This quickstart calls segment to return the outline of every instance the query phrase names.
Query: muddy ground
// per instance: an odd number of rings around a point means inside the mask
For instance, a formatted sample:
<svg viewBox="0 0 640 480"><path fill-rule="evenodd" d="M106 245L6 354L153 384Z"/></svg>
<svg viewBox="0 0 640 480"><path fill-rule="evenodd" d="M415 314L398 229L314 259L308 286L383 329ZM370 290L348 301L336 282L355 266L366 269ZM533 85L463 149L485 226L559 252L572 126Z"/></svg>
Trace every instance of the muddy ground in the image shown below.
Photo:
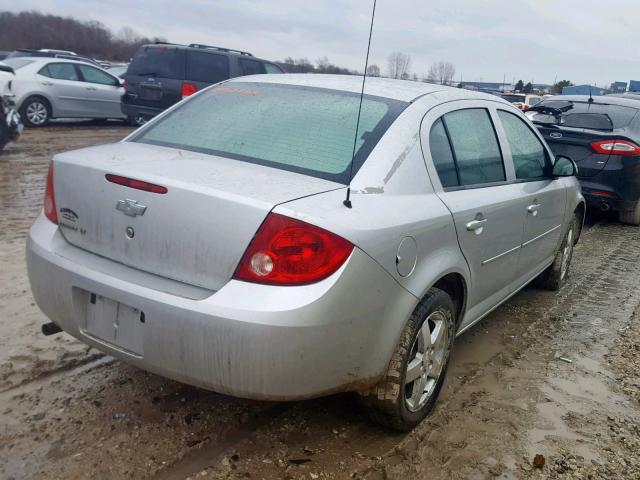
<svg viewBox="0 0 640 480"><path fill-rule="evenodd" d="M64 334L44 338L38 328L46 320L31 298L23 259L26 230L40 210L47 166L52 155L59 151L118 140L131 130L118 125L62 124L26 132L19 144L11 144L0 158L0 479L150 478L359 479L609 478L640 479L640 228L626 227L606 218L591 219L576 250L569 284L558 294L528 287L458 340L448 378L434 414L409 434L390 433L374 425L363 415L352 395L340 395L313 401L279 404L238 400L176 383L128 366L83 345ZM542 469L532 465L536 453L545 456Z"/></svg>

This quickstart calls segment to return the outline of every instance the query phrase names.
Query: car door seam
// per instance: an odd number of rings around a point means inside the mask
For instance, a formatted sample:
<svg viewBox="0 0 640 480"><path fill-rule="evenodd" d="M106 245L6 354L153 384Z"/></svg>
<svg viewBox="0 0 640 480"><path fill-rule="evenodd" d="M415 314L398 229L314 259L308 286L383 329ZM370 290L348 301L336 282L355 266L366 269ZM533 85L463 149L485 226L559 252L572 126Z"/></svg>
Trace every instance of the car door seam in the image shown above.
<svg viewBox="0 0 640 480"><path fill-rule="evenodd" d="M507 255L515 252L522 248L524 246L520 244L508 250L488 259L481 262L481 266L484 266Z"/></svg>
<svg viewBox="0 0 640 480"><path fill-rule="evenodd" d="M553 232L559 229L562 225L560 224L545 232L523 243L522 243L521 247L524 248L529 245L540 239Z"/></svg>

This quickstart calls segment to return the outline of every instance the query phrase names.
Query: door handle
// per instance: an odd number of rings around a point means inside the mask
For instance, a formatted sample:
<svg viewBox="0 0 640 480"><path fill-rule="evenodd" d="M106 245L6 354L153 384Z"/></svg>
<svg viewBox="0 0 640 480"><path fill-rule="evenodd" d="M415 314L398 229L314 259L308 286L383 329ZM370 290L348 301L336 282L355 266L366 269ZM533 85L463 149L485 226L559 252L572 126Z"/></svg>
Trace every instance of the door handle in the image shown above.
<svg viewBox="0 0 640 480"><path fill-rule="evenodd" d="M466 224L466 229L469 231L476 231L480 230L484 227L487 222L487 219L483 219L481 220L475 220L470 222Z"/></svg>
<svg viewBox="0 0 640 480"><path fill-rule="evenodd" d="M95 91L97 89L94 87L86 87L87 90L91 91Z"/></svg>
<svg viewBox="0 0 640 480"><path fill-rule="evenodd" d="M53 86L53 83L51 82L42 82L40 83L44 86Z"/></svg>
<svg viewBox="0 0 640 480"><path fill-rule="evenodd" d="M539 209L541 206L541 204L533 203L535 204L530 205L527 207L527 211L532 214L536 214Z"/></svg>

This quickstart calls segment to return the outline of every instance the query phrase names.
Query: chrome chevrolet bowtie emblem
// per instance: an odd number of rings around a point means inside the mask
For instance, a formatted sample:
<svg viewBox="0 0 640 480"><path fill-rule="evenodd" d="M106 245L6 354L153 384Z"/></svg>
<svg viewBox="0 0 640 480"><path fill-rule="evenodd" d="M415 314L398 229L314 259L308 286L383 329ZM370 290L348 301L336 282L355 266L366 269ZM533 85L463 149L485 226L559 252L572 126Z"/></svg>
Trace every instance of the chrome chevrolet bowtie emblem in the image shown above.
<svg viewBox="0 0 640 480"><path fill-rule="evenodd" d="M142 215L146 212L147 207L141 204L134 200L128 199L117 201L116 209L122 212L126 215L131 217L135 217L138 215Z"/></svg>

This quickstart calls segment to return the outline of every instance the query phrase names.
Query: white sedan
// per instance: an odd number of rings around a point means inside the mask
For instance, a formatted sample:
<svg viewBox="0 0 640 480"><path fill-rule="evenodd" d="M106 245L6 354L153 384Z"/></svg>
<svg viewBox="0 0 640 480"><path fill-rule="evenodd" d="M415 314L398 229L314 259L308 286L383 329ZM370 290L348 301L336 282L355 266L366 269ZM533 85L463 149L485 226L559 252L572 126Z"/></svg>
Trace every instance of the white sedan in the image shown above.
<svg viewBox="0 0 640 480"><path fill-rule="evenodd" d="M4 62L14 68L16 75L13 81L13 90L16 95L16 104L25 125L32 127L44 126L53 118L125 119L120 109L120 101L124 91L120 79L104 70L83 62L57 58L19 57L7 59Z"/></svg>

